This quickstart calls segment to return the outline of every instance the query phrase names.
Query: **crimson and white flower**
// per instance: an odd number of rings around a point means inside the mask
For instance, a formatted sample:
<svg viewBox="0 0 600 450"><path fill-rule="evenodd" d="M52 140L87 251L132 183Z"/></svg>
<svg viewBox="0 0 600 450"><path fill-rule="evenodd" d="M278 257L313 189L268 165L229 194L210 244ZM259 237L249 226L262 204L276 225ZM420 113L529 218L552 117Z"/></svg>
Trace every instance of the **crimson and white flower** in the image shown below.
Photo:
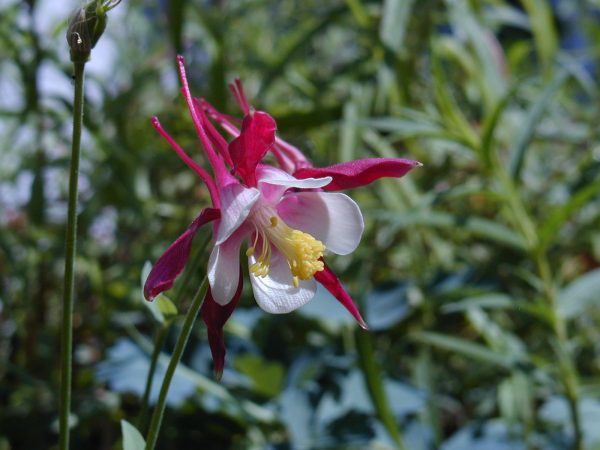
<svg viewBox="0 0 600 450"><path fill-rule="evenodd" d="M242 124L220 113L205 101L191 97L182 57L177 58L185 97L197 132L211 167L213 176L195 161L167 134L155 117L152 124L191 169L206 183L214 207L204 209L185 232L174 242L156 262L145 283L144 292L148 301L171 287L187 262L194 237L203 225L213 221L213 245L208 264L209 291L202 307L202 316L206 324L217 377L223 372L225 351L222 328L236 306L242 291L243 275L239 252L244 245L253 293L258 305L268 313L288 313L304 305L314 297L318 282L331 292L349 311L362 327L367 328L351 298L323 259L327 252L343 255L351 253L359 244L364 227L362 214L357 204L349 196L335 191L364 185L382 177L401 177L420 162L393 158L375 158L343 163L324 168L314 168L301 151L276 137L276 123L269 114L251 109L238 80L232 89L245 115ZM229 143L217 132L208 116L235 138ZM271 151L280 167L263 164L263 157Z"/></svg>

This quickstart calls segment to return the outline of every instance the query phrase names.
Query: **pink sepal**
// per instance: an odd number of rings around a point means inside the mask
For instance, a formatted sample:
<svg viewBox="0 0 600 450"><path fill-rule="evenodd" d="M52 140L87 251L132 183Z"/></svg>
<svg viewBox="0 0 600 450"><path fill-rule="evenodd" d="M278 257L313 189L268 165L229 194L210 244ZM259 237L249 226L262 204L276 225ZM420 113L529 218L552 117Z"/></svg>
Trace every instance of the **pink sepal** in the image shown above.
<svg viewBox="0 0 600 450"><path fill-rule="evenodd" d="M200 214L192 223L186 231L173 242L157 261L153 267L144 285L144 295L146 299L150 301L155 298L158 294L171 288L176 278L183 270L190 254L193 239L200 228L205 224L220 218L220 210L213 208L206 208Z"/></svg>
<svg viewBox="0 0 600 450"><path fill-rule="evenodd" d="M363 329L368 330L368 327L350 296L344 288L337 277L326 264L324 270L315 273L314 278L326 288L352 315L358 323Z"/></svg>
<svg viewBox="0 0 600 450"><path fill-rule="evenodd" d="M215 378L219 380L223 374L225 356L226 350L224 340L223 327L237 305L241 295L243 284L243 279L241 267L240 268L240 275L238 287L231 301L224 306L217 304L213 299L210 288L208 289L201 311L202 318L207 327L207 333L213 361Z"/></svg>
<svg viewBox="0 0 600 450"><path fill-rule="evenodd" d="M353 188L366 185L383 177L401 177L415 167L423 165L418 161L396 158L370 158L341 163L322 168L302 168L294 172L293 176L300 179L309 178L318 178L328 176L332 177L333 181L322 189L326 191L335 191Z"/></svg>
<svg viewBox="0 0 600 450"><path fill-rule="evenodd" d="M248 186L256 186L256 179L255 172L257 164L260 162L266 153L273 145L275 141L276 124L273 118L267 113L259 111L249 113L244 119L240 135L229 144L229 151L234 163L234 169L244 180Z"/></svg>

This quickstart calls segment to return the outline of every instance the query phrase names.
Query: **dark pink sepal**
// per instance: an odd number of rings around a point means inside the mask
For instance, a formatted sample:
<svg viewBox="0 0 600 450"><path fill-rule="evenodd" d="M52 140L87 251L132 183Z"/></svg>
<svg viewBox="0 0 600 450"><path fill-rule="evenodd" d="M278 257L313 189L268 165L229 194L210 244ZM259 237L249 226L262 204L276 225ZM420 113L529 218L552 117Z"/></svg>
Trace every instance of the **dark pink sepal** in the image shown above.
<svg viewBox="0 0 600 450"><path fill-rule="evenodd" d="M144 295L147 300L153 300L158 294L171 288L178 275L182 272L189 257L194 236L203 225L220 218L220 210L213 208L206 208L200 214L192 223L185 232L174 241L156 262L151 271L144 285Z"/></svg>

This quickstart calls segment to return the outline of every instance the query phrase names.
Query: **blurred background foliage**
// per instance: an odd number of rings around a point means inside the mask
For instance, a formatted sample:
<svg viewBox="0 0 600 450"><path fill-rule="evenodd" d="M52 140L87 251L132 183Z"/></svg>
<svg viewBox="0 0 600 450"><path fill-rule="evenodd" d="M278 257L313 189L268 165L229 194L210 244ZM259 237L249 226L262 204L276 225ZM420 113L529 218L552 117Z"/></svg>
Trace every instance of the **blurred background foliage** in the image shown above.
<svg viewBox="0 0 600 450"><path fill-rule="evenodd" d="M108 29L89 62L82 161L75 340L73 449L121 449L120 418L137 423L154 339L163 342L151 398L153 402L180 324L177 315L151 314L142 301L140 278L145 261L154 261L209 200L206 191L152 130L148 119L155 114L188 151L201 154L178 87L174 55L185 54L193 92L233 115L240 116L226 85L239 75L254 105L277 118L279 135L301 147L318 166L369 156L397 156L418 159L425 165L401 180L385 180L351 193L364 210L367 228L357 253L329 260L360 306L372 331L364 333L326 292L292 315L270 316L258 310L249 291L226 327L227 363L222 382L214 383L205 330L199 322L173 384L159 449L378 449L440 450L600 449L600 269L600 153L598 72L600 3L596 0L278 0L177 0L153 2L126 0L110 14ZM61 286L72 95L71 72L64 34L68 17L79 1L1 0L0 9L0 450L43 449L56 445ZM207 257L198 238L194 259L169 295L182 315L204 271Z"/></svg>

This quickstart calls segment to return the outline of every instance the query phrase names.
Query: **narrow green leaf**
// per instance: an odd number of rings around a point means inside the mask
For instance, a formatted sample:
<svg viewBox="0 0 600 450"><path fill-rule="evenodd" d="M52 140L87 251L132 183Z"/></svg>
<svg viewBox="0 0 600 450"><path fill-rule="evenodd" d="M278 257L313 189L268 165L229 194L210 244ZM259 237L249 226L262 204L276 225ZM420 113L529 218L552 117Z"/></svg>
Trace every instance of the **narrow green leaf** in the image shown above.
<svg viewBox="0 0 600 450"><path fill-rule="evenodd" d="M479 149L480 145L480 141L479 137L472 127L448 89L448 84L440 62L434 51L432 60L432 68L434 84L434 92L437 105L440 111L440 115L446 123L446 129L455 130L457 134L461 136L461 140L467 143L469 148L473 150Z"/></svg>
<svg viewBox="0 0 600 450"><path fill-rule="evenodd" d="M373 211L372 215L380 219L389 221L391 225L395 227L399 230L420 225L447 228L453 228L461 232L466 232L479 237L489 239L518 250L525 250L526 248L524 241L519 235L507 227L499 223L489 220L476 217L469 217L455 216L447 213L430 211L418 211L406 212L400 216L396 213L385 211Z"/></svg>
<svg viewBox="0 0 600 450"><path fill-rule="evenodd" d="M583 314L591 307L599 308L600 304L599 300L600 284L600 269L595 269L579 277L572 282L561 291L558 296L558 311L565 319L572 319L579 315Z"/></svg>
<svg viewBox="0 0 600 450"><path fill-rule="evenodd" d="M461 354L465 357L505 368L510 368L512 364L512 360L505 355L494 351L483 345L455 337L443 334L431 332L422 332L411 335L412 339L418 342L436 347L440 349Z"/></svg>
<svg viewBox="0 0 600 450"><path fill-rule="evenodd" d="M447 313L452 313L465 311L471 308L500 309L510 309L515 307L516 302L511 299L508 295L497 293L490 293L474 297L471 297L455 302L445 304L442 308L442 312Z"/></svg>
<svg viewBox="0 0 600 450"><path fill-rule="evenodd" d="M344 105L343 112L343 117L340 129L340 161L348 161L356 158L354 157L358 141L358 129L355 124L356 124L358 117L358 106L355 101L351 100Z"/></svg>
<svg viewBox="0 0 600 450"><path fill-rule="evenodd" d="M500 326L485 312L479 308L472 308L467 311L467 317L472 327L477 330L484 339L488 347L497 352L505 355L514 361L527 359L524 343L515 335L504 329Z"/></svg>
<svg viewBox="0 0 600 450"><path fill-rule="evenodd" d="M493 160L492 156L493 152L493 139L497 126L504 111L516 89L516 85L506 93L494 106L491 113L487 114L482 124L481 143L480 147L481 157L484 163L488 168L492 166Z"/></svg>
<svg viewBox="0 0 600 450"><path fill-rule="evenodd" d="M520 0L528 14L534 37L535 45L541 61L547 71L550 72L558 46L558 40L554 23L552 9L549 2L545 0Z"/></svg>
<svg viewBox="0 0 600 450"><path fill-rule="evenodd" d="M540 244L544 249L552 241L564 223L570 218L572 214L580 209L590 200L600 193L600 180L595 182L584 187L576 192L565 204L558 207L553 210L550 215L543 224L540 230Z"/></svg>
<svg viewBox="0 0 600 450"><path fill-rule="evenodd" d="M300 50L311 44L313 38L335 22L338 18L348 11L344 4L333 8L320 17L313 17L303 22L296 32L284 37L278 45L282 50L275 56L274 62L264 76L261 88L257 98L261 98L262 94L271 84L277 77L283 74L287 65Z"/></svg>
<svg viewBox="0 0 600 450"><path fill-rule="evenodd" d="M466 0L445 0L450 13L450 19L455 29L465 34L472 49L477 58L480 70L475 73L477 83L481 86L483 98L488 108L495 103L504 95L506 87L505 78L503 74L503 59L498 57L498 53L495 45L494 38L485 27L480 24L478 18L472 10L472 8Z"/></svg>
<svg viewBox="0 0 600 450"><path fill-rule="evenodd" d="M123 439L123 450L144 450L146 445L144 438L141 434L135 427L125 420L121 420L121 427Z"/></svg>
<svg viewBox="0 0 600 450"><path fill-rule="evenodd" d="M368 27L370 24L370 19L369 14L367 10L363 4L361 0L346 0L346 3L351 11L353 16L358 24L362 27Z"/></svg>
<svg viewBox="0 0 600 450"><path fill-rule="evenodd" d="M412 9L414 4L414 0L385 0L382 8L380 28L379 31L380 38L384 45L396 52L400 51L404 45L404 38L406 34L406 30Z"/></svg>
<svg viewBox="0 0 600 450"><path fill-rule="evenodd" d="M518 180L524 163L526 152L529 147L534 135L535 130L549 103L556 93L569 78L569 73L563 70L558 73L552 81L548 84L539 97L533 104L527 114L523 124L515 140L515 145L511 152L512 156L510 163L510 174L514 180Z"/></svg>

